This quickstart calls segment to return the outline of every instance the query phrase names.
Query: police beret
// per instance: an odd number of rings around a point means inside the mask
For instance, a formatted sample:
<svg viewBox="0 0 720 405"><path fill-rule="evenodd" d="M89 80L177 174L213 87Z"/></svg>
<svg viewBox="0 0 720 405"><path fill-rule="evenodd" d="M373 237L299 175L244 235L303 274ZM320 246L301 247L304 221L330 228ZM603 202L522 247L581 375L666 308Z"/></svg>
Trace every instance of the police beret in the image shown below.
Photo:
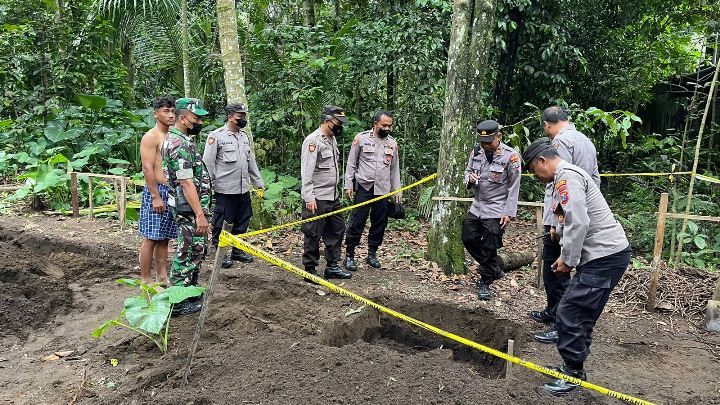
<svg viewBox="0 0 720 405"><path fill-rule="evenodd" d="M548 137L544 137L536 140L537 141L532 142L530 146L524 151L522 156L525 166L529 168L531 161L541 153L549 149L554 149L553 145Z"/></svg>
<svg viewBox="0 0 720 405"><path fill-rule="evenodd" d="M498 122L494 120L486 120L478 124L476 128L479 135L480 142L493 142L495 134L499 133L500 126Z"/></svg>
<svg viewBox="0 0 720 405"><path fill-rule="evenodd" d="M338 119L343 123L347 123L348 121L343 108L336 106L328 105L324 107L322 118L324 120L328 120L334 118Z"/></svg>

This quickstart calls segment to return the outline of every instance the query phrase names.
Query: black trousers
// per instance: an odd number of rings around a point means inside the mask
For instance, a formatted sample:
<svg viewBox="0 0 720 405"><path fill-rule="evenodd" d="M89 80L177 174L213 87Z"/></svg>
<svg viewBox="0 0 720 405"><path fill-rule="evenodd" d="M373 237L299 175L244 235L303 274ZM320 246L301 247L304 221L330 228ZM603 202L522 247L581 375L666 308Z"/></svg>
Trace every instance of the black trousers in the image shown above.
<svg viewBox="0 0 720 405"><path fill-rule="evenodd" d="M349 256L354 256L355 249L360 243L361 236L369 215L370 217L370 226L368 238L368 246L370 252L376 252L379 246L382 244L388 221L388 206L387 201L383 199L367 205L354 209L350 215L347 231L346 242L346 251ZM358 186L356 192L354 202L357 204L375 198L373 186L370 190L365 190L362 186Z"/></svg>
<svg viewBox="0 0 720 405"><path fill-rule="evenodd" d="M232 223L231 234L236 235L246 233L253 214L251 202L250 193L247 192L243 194L229 194L215 193L216 200L212 218L212 240L214 245L217 246L223 226L223 222ZM240 251L233 247L233 252Z"/></svg>
<svg viewBox="0 0 720 405"><path fill-rule="evenodd" d="M302 264L306 267L318 267L320 256L320 240L322 240L325 246L325 258L328 265L335 264L340 260L341 254L341 245L345 231L345 221L342 214L336 214L328 217L303 224L301 228L304 235L304 250L302 258ZM306 207L303 207L302 214L302 218L304 219L331 212L341 208L340 199L329 201L316 200L317 208L314 214L309 212Z"/></svg>
<svg viewBox="0 0 720 405"><path fill-rule="evenodd" d="M487 284L491 284L502 272L497 261L497 249L503 246L502 241L502 231L499 218L486 219L482 219L469 212L463 224L462 235L462 240L465 247L470 254L478 263L478 271L481 277L481 281Z"/></svg>
<svg viewBox="0 0 720 405"><path fill-rule="evenodd" d="M629 247L622 251L608 256L593 260L576 268L576 272L558 306L555 325L558 332L557 349L567 365L577 369L582 368L582 364L589 355L593 329L607 302L611 293L621 278L630 263L631 250Z"/></svg>
<svg viewBox="0 0 720 405"><path fill-rule="evenodd" d="M546 311L550 316L555 317L558 305L570 282L570 276L566 274L556 274L551 267L560 256L561 248L558 241L553 241L549 235L544 237L542 257L543 261L543 271L542 269L544 288L546 293L547 301ZM546 234L550 232L550 226L544 226Z"/></svg>

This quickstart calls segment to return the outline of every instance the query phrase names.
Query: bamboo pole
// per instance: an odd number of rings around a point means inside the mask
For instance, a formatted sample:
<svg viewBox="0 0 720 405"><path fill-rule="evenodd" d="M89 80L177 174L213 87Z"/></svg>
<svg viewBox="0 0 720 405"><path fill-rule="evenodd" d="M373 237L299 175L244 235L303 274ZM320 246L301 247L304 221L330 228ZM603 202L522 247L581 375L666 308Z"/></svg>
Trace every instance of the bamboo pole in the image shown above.
<svg viewBox="0 0 720 405"><path fill-rule="evenodd" d="M73 217L79 217L79 206L78 183L78 177L76 172L71 172L71 195L72 207Z"/></svg>
<svg viewBox="0 0 720 405"><path fill-rule="evenodd" d="M120 191L118 205L118 216L120 223L120 228L124 230L126 219L126 210L127 200L126 196L127 184L127 179L123 176L120 180Z"/></svg>
<svg viewBox="0 0 720 405"><path fill-rule="evenodd" d="M658 289L660 272L659 267L661 261L664 241L665 231L666 217L668 205L668 193L662 193L661 196L659 206L654 249L653 260L651 266L651 276L646 309L651 312L654 310L656 303L657 287Z"/></svg>
<svg viewBox="0 0 720 405"><path fill-rule="evenodd" d="M716 63L715 71L713 77L706 102L705 109L702 118L698 136L695 148L693 167L686 203L685 215L689 215L691 210L692 201L692 197L694 189L695 177L698 165L702 139L703 134L710 107L719 73L720 73L720 63ZM676 262L679 262L682 253L683 243L678 243ZM688 219L684 219L682 225L680 233L684 233L686 231Z"/></svg>
<svg viewBox="0 0 720 405"><path fill-rule="evenodd" d="M225 258L230 246L216 246L215 259L214 265L210 275L209 286L205 291L201 310L195 330L192 343L188 353L182 377L182 384L187 385L193 358L200 339L203 326L208 314L211 301L217 280L218 275L220 272L223 259ZM223 226L223 230L230 232L233 226L224 221Z"/></svg>
<svg viewBox="0 0 720 405"><path fill-rule="evenodd" d="M543 261L542 256L544 241L544 237L539 239L538 238L537 257L538 268L537 272L536 285L538 289L541 289L543 285L543 279L542 275L543 269ZM543 234L544 230L543 217L543 207L535 206L536 222L536 227L539 234Z"/></svg>
<svg viewBox="0 0 720 405"><path fill-rule="evenodd" d="M88 180L88 187L89 209L89 215L91 220L95 219L94 218L93 210L94 206L93 187L93 177L89 175Z"/></svg>

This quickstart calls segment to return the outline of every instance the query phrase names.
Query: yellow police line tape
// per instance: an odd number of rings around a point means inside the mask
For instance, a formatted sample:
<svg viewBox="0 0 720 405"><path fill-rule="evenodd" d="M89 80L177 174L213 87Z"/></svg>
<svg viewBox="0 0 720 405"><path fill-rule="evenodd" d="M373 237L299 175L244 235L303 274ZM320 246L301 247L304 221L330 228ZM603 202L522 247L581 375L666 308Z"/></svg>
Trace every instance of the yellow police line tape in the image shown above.
<svg viewBox="0 0 720 405"><path fill-rule="evenodd" d="M600 173L599 175L602 177L658 177L662 176L685 175L689 175L694 173L691 171L687 171L683 172L651 172L629 173ZM523 173L522 176L533 176L533 173ZM696 175L696 177L701 177L700 175Z"/></svg>
<svg viewBox="0 0 720 405"><path fill-rule="evenodd" d="M278 230L292 227L324 218L349 211L362 206L371 204L407 190L434 179L437 177L437 172L407 186L378 197L331 212L292 222L278 225L263 229L248 232L243 234L237 235L239 237L250 237Z"/></svg>
<svg viewBox="0 0 720 405"><path fill-rule="evenodd" d="M507 354L446 331L386 307L327 281L323 278L309 273L269 253L262 250L223 230L220 235L219 246L224 247L230 245L292 273L314 282L334 292L351 298L384 313L454 341L527 368L555 378L561 379L608 396L634 404L645 405L655 405L650 402L566 375Z"/></svg>
<svg viewBox="0 0 720 405"><path fill-rule="evenodd" d="M720 184L720 179L718 179L708 176L697 174L695 176L696 179L700 179L700 180L718 184Z"/></svg>

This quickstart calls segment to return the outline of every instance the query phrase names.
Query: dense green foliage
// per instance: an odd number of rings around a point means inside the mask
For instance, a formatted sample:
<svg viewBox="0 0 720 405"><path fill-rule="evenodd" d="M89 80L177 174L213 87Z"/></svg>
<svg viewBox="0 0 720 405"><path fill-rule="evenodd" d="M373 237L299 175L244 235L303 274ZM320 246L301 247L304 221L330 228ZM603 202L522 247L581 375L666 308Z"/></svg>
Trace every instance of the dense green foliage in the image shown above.
<svg viewBox="0 0 720 405"><path fill-rule="evenodd" d="M560 0L499 0L493 28L494 44L489 61L480 119L495 117L508 126L504 141L520 149L542 134L538 115L544 106L557 103L568 106L577 125L597 143L602 172L632 172L688 170L709 83L706 72L717 59L718 6L690 0ZM139 176L139 137L153 125L148 103L155 96L168 93L181 96L183 85L178 0L113 1L109 0L5 0L0 6L0 146L0 175L9 183L22 181L27 185L13 196L17 200L33 195L39 206L68 209L68 170L78 170ZM352 120L340 143L346 153L355 132L368 127L374 110L394 109L405 183L435 171L442 118L452 6L448 0L395 0L314 1L314 22L305 21L302 1L238 0L238 28L256 152L270 186L266 208L282 203L276 219L294 214L299 204L296 181L301 140L318 125L320 106L329 103L345 106ZM221 124L225 97L215 7L213 0L190 0L189 5L191 95L202 98L216 120L205 128L204 133ZM680 197L687 186L687 178L610 178L603 187L644 252L651 245L649 219L636 213L655 211L659 192L672 191ZM715 110L706 127L699 172L717 175L719 157L711 151L720 143L720 121ZM699 183L694 211L718 216L717 186ZM702 223L690 238L698 253L720 243L717 229ZM427 214L430 188L410 194L422 216ZM523 182L522 200L538 200L542 188L534 181ZM101 185L94 197L97 204L113 201L108 185ZM705 247L696 234L708 239ZM717 254L704 257L717 262Z"/></svg>

